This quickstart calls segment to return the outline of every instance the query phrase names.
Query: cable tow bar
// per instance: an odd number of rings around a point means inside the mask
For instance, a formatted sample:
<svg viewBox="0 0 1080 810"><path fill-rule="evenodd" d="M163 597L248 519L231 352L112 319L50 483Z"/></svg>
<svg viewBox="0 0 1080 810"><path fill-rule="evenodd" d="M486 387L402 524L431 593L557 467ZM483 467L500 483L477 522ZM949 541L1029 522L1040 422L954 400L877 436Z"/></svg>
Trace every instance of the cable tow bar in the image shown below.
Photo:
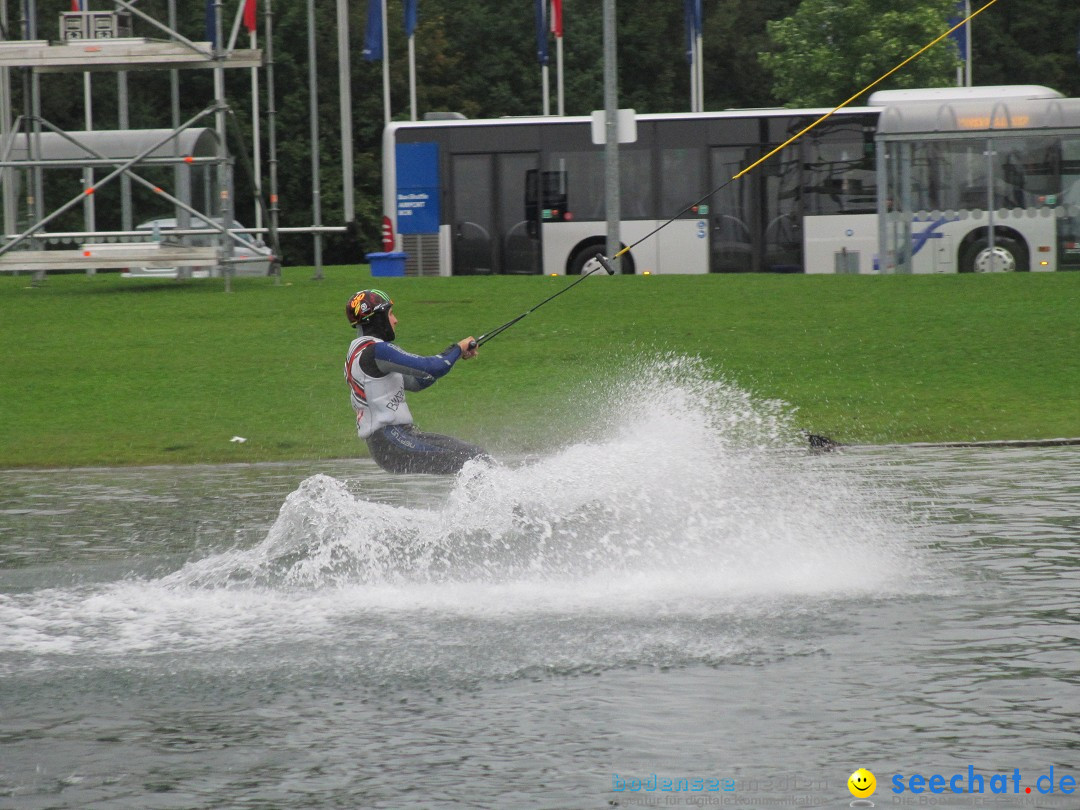
<svg viewBox="0 0 1080 810"><path fill-rule="evenodd" d="M470 343L470 349L474 349L495 337L547 303L571 289L591 275L602 269L610 275L614 275L615 271L610 259L599 252L593 257L598 266L583 274L580 278L534 306L530 309L498 327L482 335Z"/></svg>

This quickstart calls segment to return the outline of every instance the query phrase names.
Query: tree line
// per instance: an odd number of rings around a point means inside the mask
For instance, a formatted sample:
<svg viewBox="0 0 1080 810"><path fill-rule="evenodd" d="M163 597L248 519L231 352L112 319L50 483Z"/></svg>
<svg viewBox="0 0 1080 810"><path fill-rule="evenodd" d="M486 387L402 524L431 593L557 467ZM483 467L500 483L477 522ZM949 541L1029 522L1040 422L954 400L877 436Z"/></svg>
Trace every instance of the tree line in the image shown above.
<svg viewBox="0 0 1080 810"><path fill-rule="evenodd" d="M835 106L946 30L958 4L953 0L926 0L918 4L893 0L703 0L704 82L705 108L784 106ZM455 111L472 118L541 114L542 95L533 3L526 0L419 0L419 23L415 33L418 112ZM999 0L972 22L974 84L1044 84L1071 96L1080 95L1077 54L1080 7L1047 0ZM682 3L647 0L617 0L619 104L646 113L689 110L690 94ZM279 194L282 225L309 225L312 221L308 71L307 2L275 0L273 7ZM382 65L361 58L368 3L354 2L349 6L356 232L324 242L324 262L355 263L380 245L381 195ZM323 222L343 225L335 2L315 0ZM603 106L602 3L563 0L565 107L567 115L586 114ZM129 72L129 125L133 128L168 127L169 79L164 71ZM42 77L42 117L71 131L83 128L83 74L53 74ZM944 41L877 88L955 85L958 50ZM393 119L409 119L408 69L402 0L387 0ZM108 73L98 73L92 85L95 129L117 128L117 82ZM182 74L181 119L197 113L213 99L211 71L185 70ZM246 70L227 71L226 94L250 143L250 79ZM205 5L179 2L179 32L194 41L205 38ZM56 39L59 12L71 9L69 0L38 3L39 38ZM311 264L313 243L308 235L282 238L286 264ZM249 180L237 169L237 218L250 225L254 220ZM75 194L74 179L49 176L46 198L53 207ZM158 200L136 201L137 220L172 215ZM119 211L98 204L98 228L119 229ZM167 20L165 0L143 0L138 7L158 20ZM79 230L82 216L75 209L50 228ZM14 111L23 112L23 83L13 70ZM135 20L136 36L162 36L143 21ZM554 44L550 48L552 105L554 109ZM228 32L236 4L224 3ZM265 5L259 0L259 35L263 34Z"/></svg>

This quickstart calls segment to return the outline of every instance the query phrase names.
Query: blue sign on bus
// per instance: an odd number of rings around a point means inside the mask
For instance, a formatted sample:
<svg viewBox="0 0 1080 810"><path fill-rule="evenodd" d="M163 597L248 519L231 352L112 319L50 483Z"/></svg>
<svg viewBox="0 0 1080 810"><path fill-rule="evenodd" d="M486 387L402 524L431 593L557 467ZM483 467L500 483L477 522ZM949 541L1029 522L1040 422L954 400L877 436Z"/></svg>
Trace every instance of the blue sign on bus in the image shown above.
<svg viewBox="0 0 1080 810"><path fill-rule="evenodd" d="M439 188L440 184L438 150L436 142L421 143L401 143L396 145L397 177L397 190L396 205L399 234L430 234L438 232L440 219Z"/></svg>

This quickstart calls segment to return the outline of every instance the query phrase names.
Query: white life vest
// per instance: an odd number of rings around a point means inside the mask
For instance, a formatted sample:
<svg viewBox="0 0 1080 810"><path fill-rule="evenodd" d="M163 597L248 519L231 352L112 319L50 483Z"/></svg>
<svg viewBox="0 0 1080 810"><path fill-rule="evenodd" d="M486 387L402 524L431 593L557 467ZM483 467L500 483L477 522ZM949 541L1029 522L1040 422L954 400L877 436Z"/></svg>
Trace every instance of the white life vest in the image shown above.
<svg viewBox="0 0 1080 810"><path fill-rule="evenodd" d="M345 378L350 390L350 400L356 415L357 432L360 437L366 439L379 428L390 425L408 425L414 423L405 397L404 375L393 371L381 377L370 376L360 368L359 354L369 346L382 341L370 336L363 336L354 340L349 346L345 368Z"/></svg>

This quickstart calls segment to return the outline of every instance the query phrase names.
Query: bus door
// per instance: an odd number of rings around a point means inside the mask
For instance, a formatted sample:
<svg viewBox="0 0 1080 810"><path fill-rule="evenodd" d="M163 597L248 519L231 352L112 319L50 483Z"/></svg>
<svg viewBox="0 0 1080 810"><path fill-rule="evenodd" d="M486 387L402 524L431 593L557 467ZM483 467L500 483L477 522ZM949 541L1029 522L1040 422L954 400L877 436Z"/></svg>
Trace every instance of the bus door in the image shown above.
<svg viewBox="0 0 1080 810"><path fill-rule="evenodd" d="M1061 186L1061 200L1054 200L1065 215L1058 220L1058 269L1080 270L1080 138L1067 136L1062 138Z"/></svg>
<svg viewBox="0 0 1080 810"><path fill-rule="evenodd" d="M500 240L501 250L499 272L510 274L538 274L542 272L541 211L534 205L530 205L530 199L536 201L536 188L530 189L530 183L535 186L539 163L538 152L523 153L502 153L497 156L496 225Z"/></svg>
<svg viewBox="0 0 1080 810"><path fill-rule="evenodd" d="M493 198L493 187L494 171L492 155L454 154L452 158L452 194L451 207L453 214L452 246L453 264L453 273L457 275L490 274L495 270L495 244L493 240L495 202Z"/></svg>
<svg viewBox="0 0 1080 810"><path fill-rule="evenodd" d="M453 270L455 274L538 273L542 270L539 227L529 220L526 202L527 176L538 168L539 159L538 153L497 153L493 154L457 154L452 156Z"/></svg>
<svg viewBox="0 0 1080 810"><path fill-rule="evenodd" d="M757 197L753 190L756 184L753 172L731 183L726 183L756 158L748 147L713 147L711 151L711 188L723 187L707 201L709 208L710 272L749 272L760 268L761 244L758 212L752 202Z"/></svg>
<svg viewBox="0 0 1080 810"><path fill-rule="evenodd" d="M801 170L798 144L796 148L786 149L770 158L753 170L759 174L761 200L760 207L762 218L763 264L760 269L767 272L796 273L804 272L803 257L804 244Z"/></svg>
<svg viewBox="0 0 1080 810"><path fill-rule="evenodd" d="M710 153L712 189L728 183L710 199L711 272L803 272L803 234L800 198L799 165L796 151L781 152L733 182L727 182L772 147L713 147Z"/></svg>
<svg viewBox="0 0 1080 810"><path fill-rule="evenodd" d="M452 156L451 176L452 184L451 207L453 219L452 240L453 273L457 275L488 274L495 272L496 246L493 236L495 230L494 167L494 156L489 154L456 154Z"/></svg>

